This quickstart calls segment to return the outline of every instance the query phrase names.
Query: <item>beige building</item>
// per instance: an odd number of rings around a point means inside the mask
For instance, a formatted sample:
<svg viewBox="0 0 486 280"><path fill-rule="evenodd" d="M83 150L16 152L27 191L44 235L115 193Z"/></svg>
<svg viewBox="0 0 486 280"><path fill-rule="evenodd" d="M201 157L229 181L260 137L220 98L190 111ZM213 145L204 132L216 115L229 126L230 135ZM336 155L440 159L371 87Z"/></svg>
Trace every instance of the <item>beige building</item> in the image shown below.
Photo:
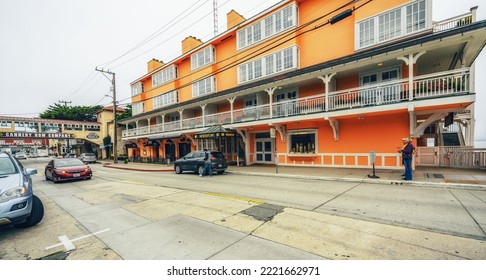
<svg viewBox="0 0 486 280"><path fill-rule="evenodd" d="M97 119L100 124L101 143L98 153L102 159L109 158L113 154L113 150L112 145L114 137L113 132L113 106L107 106L97 112ZM122 155L126 154L121 135L122 133L120 127L117 130L117 154ZM118 114L125 112L125 109L118 107L116 109ZM108 136L110 137L110 141L104 140Z"/></svg>

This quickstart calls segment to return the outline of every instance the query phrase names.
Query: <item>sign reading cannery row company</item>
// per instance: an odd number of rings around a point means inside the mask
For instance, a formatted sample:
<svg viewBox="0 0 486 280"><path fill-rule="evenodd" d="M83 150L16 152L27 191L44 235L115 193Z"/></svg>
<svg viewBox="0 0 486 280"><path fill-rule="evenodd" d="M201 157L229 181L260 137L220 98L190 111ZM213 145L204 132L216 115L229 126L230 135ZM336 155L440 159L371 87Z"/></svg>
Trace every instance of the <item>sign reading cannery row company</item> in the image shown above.
<svg viewBox="0 0 486 280"><path fill-rule="evenodd" d="M0 137L5 138L21 138L42 139L68 139L75 138L75 134L61 133L38 133L18 132L1 132Z"/></svg>

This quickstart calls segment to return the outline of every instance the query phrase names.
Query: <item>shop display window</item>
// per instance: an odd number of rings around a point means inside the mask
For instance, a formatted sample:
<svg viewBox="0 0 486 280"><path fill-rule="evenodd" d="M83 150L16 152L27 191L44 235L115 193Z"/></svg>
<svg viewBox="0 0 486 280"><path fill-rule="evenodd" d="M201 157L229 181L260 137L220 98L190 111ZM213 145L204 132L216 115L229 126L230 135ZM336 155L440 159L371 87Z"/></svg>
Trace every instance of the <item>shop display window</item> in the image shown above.
<svg viewBox="0 0 486 280"><path fill-rule="evenodd" d="M297 131L289 133L289 141L290 145L289 150L289 154L295 155L299 155L316 154L316 131Z"/></svg>

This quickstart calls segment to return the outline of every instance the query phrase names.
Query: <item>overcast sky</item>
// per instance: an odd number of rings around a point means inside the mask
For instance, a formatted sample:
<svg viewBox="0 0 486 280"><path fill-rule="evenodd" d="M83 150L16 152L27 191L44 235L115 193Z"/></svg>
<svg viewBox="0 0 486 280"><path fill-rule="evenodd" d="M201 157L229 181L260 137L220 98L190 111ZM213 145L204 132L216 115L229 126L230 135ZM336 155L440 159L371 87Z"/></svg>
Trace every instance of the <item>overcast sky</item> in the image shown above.
<svg viewBox="0 0 486 280"><path fill-rule="evenodd" d="M110 81L94 70L96 66L109 69L116 73L117 95L122 104L129 102L130 92L130 82L145 74L147 61L154 58L168 62L181 54L181 40L191 35L206 41L213 36L212 0L189 0L181 1L147 0L0 0L0 115L33 117L46 110L48 106L60 100L72 101L72 105L108 105L111 99L104 96L110 93ZM486 20L486 2L479 0L434 0L433 20L441 20L468 12L471 7L478 6L478 20ZM265 1L257 0L219 0L219 32L226 30L226 14L233 9L248 18L280 1L278 0ZM476 139L486 139L486 78L486 55L484 50L476 64L477 70ZM146 39L152 39L140 47L136 47ZM174 18L185 10L183 17Z"/></svg>

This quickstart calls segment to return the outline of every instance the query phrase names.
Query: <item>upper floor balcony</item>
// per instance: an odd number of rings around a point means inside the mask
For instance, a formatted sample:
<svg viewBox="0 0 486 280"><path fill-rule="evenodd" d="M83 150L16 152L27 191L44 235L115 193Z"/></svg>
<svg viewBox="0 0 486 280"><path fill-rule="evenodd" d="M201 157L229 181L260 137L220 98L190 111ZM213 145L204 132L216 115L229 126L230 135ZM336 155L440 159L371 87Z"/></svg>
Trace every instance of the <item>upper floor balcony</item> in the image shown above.
<svg viewBox="0 0 486 280"><path fill-rule="evenodd" d="M154 125L141 126L131 129L127 129L122 132L122 137L126 139L142 137L150 137L154 135L172 132L183 133L189 133L196 132L215 125L223 125L229 127L240 127L259 122L276 123L317 118L322 118L324 114L336 112L344 112L351 115L358 109L374 112L407 108L408 104L426 100L443 99L436 104L447 104L447 98L468 95L472 94L470 90L470 68L461 68L455 70L436 73L414 77L413 80L408 79L402 79L362 86L355 88L318 94L279 102L270 102L257 106L253 106L190 118L182 118L174 121L166 122L162 119L161 123Z"/></svg>

